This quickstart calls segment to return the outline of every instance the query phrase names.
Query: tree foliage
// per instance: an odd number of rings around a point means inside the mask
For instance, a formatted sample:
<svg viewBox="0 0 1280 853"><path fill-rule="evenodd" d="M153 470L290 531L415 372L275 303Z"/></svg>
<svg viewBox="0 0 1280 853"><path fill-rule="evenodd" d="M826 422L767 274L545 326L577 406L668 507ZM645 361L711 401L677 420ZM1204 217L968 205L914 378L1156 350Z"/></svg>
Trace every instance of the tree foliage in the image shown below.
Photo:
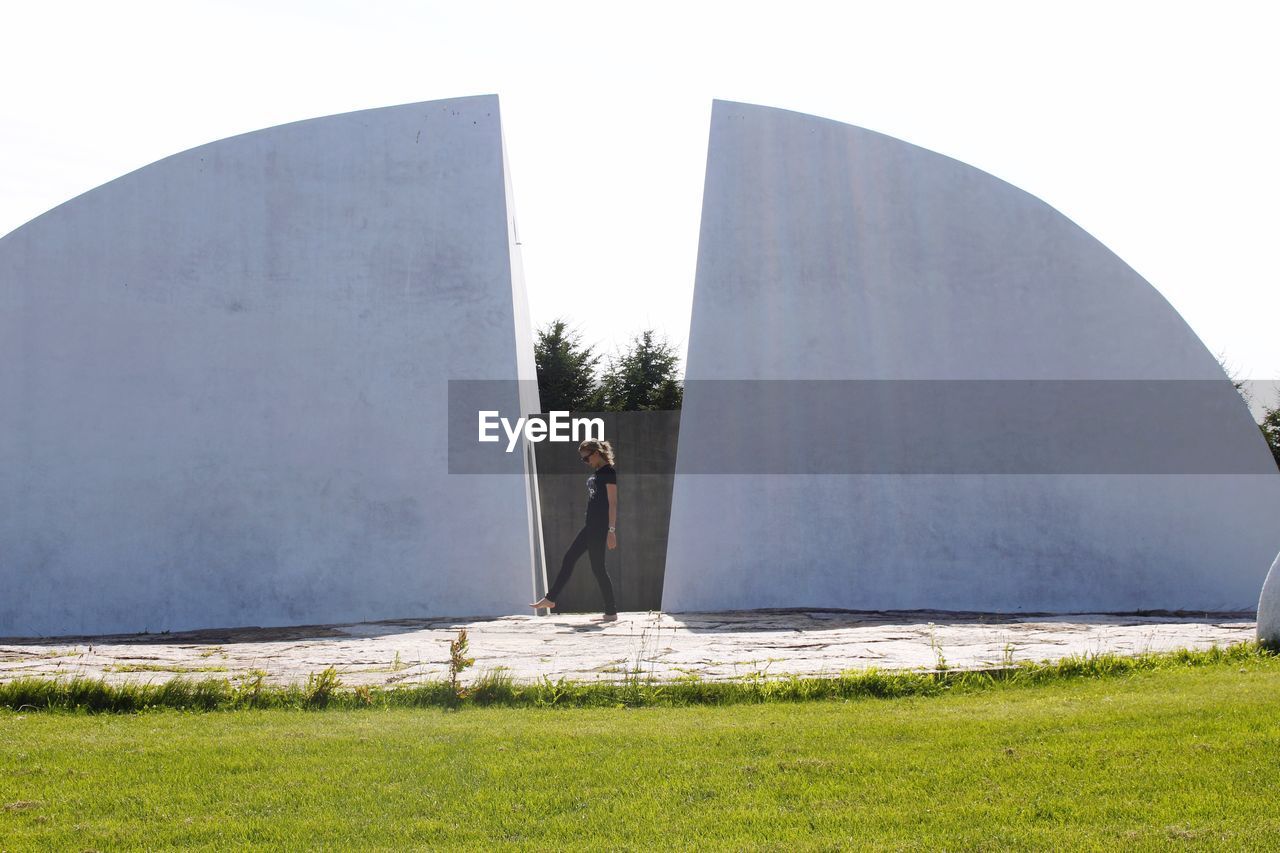
<svg viewBox="0 0 1280 853"><path fill-rule="evenodd" d="M581 332L571 329L565 319L558 319L538 330L534 349L542 411L590 412L595 411L668 410L681 408L682 391L678 356L674 348L652 329L643 331L634 338L621 353L610 358L601 370L603 355L596 353L593 346L583 344Z"/></svg>
<svg viewBox="0 0 1280 853"><path fill-rule="evenodd" d="M1280 467L1280 401L1276 407L1266 409L1264 418L1260 426L1275 459L1278 467Z"/></svg>
<svg viewBox="0 0 1280 853"><path fill-rule="evenodd" d="M598 410L596 370L602 358L591 345L583 345L580 331L570 330L564 319L557 319L538 331L535 346L535 358L540 398L543 411L591 411Z"/></svg>
<svg viewBox="0 0 1280 853"><path fill-rule="evenodd" d="M1264 407L1264 416L1259 426L1260 430L1272 453L1278 467L1280 467L1280 398L1275 407ZM1240 377L1238 371L1228 363L1224 354L1219 352L1216 357L1225 374L1247 404L1252 405L1253 401L1245 380Z"/></svg>
<svg viewBox="0 0 1280 853"><path fill-rule="evenodd" d="M652 329L639 333L621 354L611 359L603 375L599 390L599 403L603 411L672 410L681 408L683 390L679 373L679 359L675 350L665 338L659 338Z"/></svg>

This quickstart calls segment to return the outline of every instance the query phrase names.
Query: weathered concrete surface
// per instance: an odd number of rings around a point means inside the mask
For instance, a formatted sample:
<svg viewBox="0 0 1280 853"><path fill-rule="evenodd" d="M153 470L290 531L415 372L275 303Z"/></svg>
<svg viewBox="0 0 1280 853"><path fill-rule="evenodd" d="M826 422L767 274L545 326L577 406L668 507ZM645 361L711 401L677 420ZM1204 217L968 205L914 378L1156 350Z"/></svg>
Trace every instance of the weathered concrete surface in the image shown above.
<svg viewBox="0 0 1280 853"><path fill-rule="evenodd" d="M447 468L448 387L456 379L492 380L505 413L538 410L533 355L496 95L367 110L290 124L219 141L166 158L73 199L0 240L0 634L43 635L189 629L232 624L282 625L392 618L408 614L519 614L534 590L535 538L522 454L496 454L511 475L454 477Z"/></svg>
<svg viewBox="0 0 1280 853"><path fill-rule="evenodd" d="M1272 647L1280 648L1280 556L1277 557L1268 574L1260 596L1257 617L1257 637L1258 641Z"/></svg>
<svg viewBox="0 0 1280 853"><path fill-rule="evenodd" d="M1008 617L949 613L863 613L820 611L778 611L681 614L623 613L618 622L602 625L589 616L513 617L464 620L407 620L281 629L238 629L167 635L64 638L57 642L0 640L0 681L23 677L101 676L114 683L161 681L177 676L223 678L260 668L277 685L304 681L309 673L336 666L345 685L396 685L438 679L447 671L448 643L465 627L476 662L464 681L503 666L517 682L541 679L620 680L630 673L667 680L693 674L712 681L753 675L834 674L851 669L934 669L943 657L950 668L979 668L1104 652L1124 654L1226 645L1254 639L1252 614L1219 614L1201 617L1084 615Z"/></svg>
<svg viewBox="0 0 1280 853"><path fill-rule="evenodd" d="M1254 607L1268 565L1280 548L1280 476L1255 424L1212 354L1160 293L1092 236L1038 198L963 163L872 131L783 110L717 100L713 109L662 610L827 607L880 611L923 608L1016 612L1242 611ZM1092 396L1093 406L1039 405L1045 382L1068 382ZM959 397L934 417L912 392L920 381L940 383ZM809 382L828 382L828 393L809 408L774 403ZM874 406L850 402L855 383L877 383L882 396ZM903 465L865 473L849 460L899 458ZM992 410L974 410L970 392L997 395ZM1149 426L1152 422L1187 428L1187 442ZM936 440L904 441L899 422ZM726 380L756 385L747 391L724 390ZM1043 428L1003 431L1026 418ZM1117 427L1092 436L1098 422Z"/></svg>

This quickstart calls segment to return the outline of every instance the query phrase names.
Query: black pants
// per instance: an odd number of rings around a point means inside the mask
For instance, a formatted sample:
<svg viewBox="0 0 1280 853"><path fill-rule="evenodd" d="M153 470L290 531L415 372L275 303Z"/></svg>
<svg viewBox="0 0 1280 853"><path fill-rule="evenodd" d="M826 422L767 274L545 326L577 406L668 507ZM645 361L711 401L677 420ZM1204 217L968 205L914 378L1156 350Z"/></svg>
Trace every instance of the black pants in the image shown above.
<svg viewBox="0 0 1280 853"><path fill-rule="evenodd" d="M616 605L611 581L607 573L605 564L606 544L608 532L607 527L584 526L580 531L565 553L560 570L546 597L552 601L556 601L573 572L574 566L585 550L588 553L592 570L602 592L606 614L616 614Z"/></svg>

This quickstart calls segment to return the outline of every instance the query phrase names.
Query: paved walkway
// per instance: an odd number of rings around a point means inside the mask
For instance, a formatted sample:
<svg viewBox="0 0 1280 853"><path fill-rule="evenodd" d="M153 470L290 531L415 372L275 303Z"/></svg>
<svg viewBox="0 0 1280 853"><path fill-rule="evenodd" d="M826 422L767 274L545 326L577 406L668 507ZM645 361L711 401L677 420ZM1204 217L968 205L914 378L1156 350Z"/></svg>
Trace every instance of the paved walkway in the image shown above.
<svg viewBox="0 0 1280 853"><path fill-rule="evenodd" d="M450 620L399 620L341 625L268 629L252 628L165 634L62 639L58 641L0 639L0 682L23 676L101 676L112 682L163 681L180 674L190 677L230 677L258 668L274 683L302 682L309 674L334 665L346 685L395 685L442 678L447 669L450 641L465 627L476 664L464 674L471 678L503 666L517 682L562 677L574 680L620 679L632 674L666 680L692 674L711 681L762 673L768 677L790 674L833 674L852 669L933 669L943 662L951 668L985 668L1020 660L1054 660L1074 654L1109 652L1124 654L1228 644L1255 639L1253 614L1217 614L1201 617L1085 615L1049 616L1003 616L930 612L867 613L805 610L674 614L625 612L617 622L602 625L589 615Z"/></svg>

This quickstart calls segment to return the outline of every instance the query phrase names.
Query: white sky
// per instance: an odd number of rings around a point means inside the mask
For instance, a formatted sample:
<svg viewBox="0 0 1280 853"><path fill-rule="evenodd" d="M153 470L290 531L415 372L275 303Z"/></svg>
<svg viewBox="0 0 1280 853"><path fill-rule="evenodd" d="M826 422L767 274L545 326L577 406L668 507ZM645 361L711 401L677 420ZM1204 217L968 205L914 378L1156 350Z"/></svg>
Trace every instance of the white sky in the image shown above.
<svg viewBox="0 0 1280 853"><path fill-rule="evenodd" d="M1280 378L1280 280L1275 261L1280 228L1279 14L1271 3L1071 2L646 3L334 2L0 0L0 235L79 193L170 154L223 137L304 118L408 102L496 92L500 97L534 323L563 316L577 322L588 339L610 350L649 325L684 349L688 331L711 98L726 98L798 110L877 130L970 163L1037 195L1092 233L1157 287L1205 341L1246 379Z"/></svg>

